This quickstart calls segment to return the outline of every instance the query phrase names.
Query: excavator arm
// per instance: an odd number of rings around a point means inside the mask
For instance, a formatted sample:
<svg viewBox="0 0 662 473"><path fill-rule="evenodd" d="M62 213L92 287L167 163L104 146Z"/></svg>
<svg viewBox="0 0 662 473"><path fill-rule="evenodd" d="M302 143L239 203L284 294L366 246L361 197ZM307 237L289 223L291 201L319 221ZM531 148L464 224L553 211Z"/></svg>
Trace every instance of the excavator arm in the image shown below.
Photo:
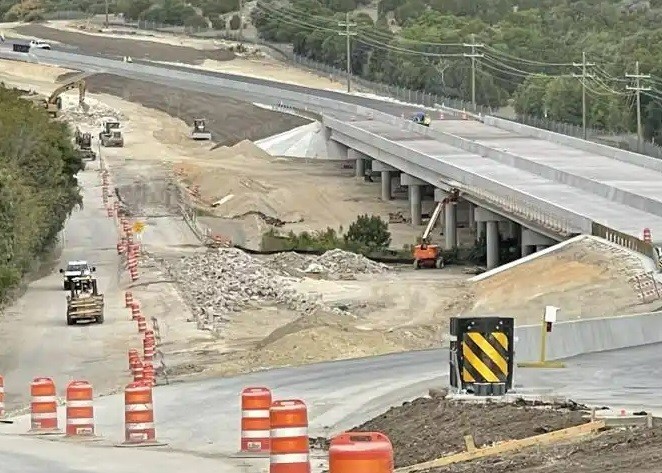
<svg viewBox="0 0 662 473"><path fill-rule="evenodd" d="M86 82L82 79L80 79L64 84L56 89L55 89L48 99L48 104L57 104L57 98L63 93L74 88L78 87L79 91L79 104L83 107L85 97L86 89Z"/></svg>

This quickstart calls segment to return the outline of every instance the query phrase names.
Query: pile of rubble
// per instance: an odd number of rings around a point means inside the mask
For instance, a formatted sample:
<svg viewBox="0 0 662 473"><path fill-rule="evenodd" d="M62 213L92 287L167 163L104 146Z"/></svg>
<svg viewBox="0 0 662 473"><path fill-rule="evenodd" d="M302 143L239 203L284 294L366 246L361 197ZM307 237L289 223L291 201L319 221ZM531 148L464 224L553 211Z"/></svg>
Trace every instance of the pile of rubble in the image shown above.
<svg viewBox="0 0 662 473"><path fill-rule="evenodd" d="M292 287L291 279L265 266L263 262L235 248L223 248L183 257L174 263L164 262L165 270L179 285L183 297L191 307L200 329L214 329L216 325L227 320L229 314L253 307L262 307L266 304L278 304L300 313L307 314L320 311L336 314L344 313L342 309L327 306L322 302L321 298L299 292Z"/></svg>
<svg viewBox="0 0 662 473"><path fill-rule="evenodd" d="M86 97L85 101L86 107L79 106L78 97L71 95L62 95L62 116L69 121L73 122L80 125L86 125L101 128L104 118L111 117L118 119L122 123L127 122L127 117L122 113L114 109L91 97Z"/></svg>
<svg viewBox="0 0 662 473"><path fill-rule="evenodd" d="M303 255L295 253L279 253L269 258L266 262L266 266L277 271L283 271L289 274L303 273L308 274L323 274L330 278L340 278L344 279L359 274L377 274L392 270L390 266L373 261L361 255L337 249L327 251L319 257Z"/></svg>

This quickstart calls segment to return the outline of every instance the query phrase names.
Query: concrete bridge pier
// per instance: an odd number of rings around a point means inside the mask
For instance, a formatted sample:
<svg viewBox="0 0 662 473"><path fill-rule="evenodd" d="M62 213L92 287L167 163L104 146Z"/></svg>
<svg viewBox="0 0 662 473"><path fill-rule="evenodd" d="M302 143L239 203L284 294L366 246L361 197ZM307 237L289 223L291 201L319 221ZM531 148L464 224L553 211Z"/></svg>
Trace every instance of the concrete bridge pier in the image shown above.
<svg viewBox="0 0 662 473"><path fill-rule="evenodd" d="M450 250L458 246L457 241L457 236L458 232L457 227L457 202L446 202L443 209L444 221L444 231L445 243L444 247L446 250ZM434 198L435 202L441 202L450 195L442 189L434 188Z"/></svg>
<svg viewBox="0 0 662 473"><path fill-rule="evenodd" d="M401 173L401 185L406 185L408 188L410 205L411 219L412 226L420 226L422 223L422 187L429 184L428 183L417 178L404 173Z"/></svg>
<svg viewBox="0 0 662 473"><path fill-rule="evenodd" d="M547 248L557 243L550 238L540 234L530 229L522 228L521 235L521 239L522 257L527 256L533 253Z"/></svg>
<svg viewBox="0 0 662 473"><path fill-rule="evenodd" d="M380 162L376 160L373 160L372 165L372 172L380 172L381 176L381 200L386 201L392 200L392 178L395 172L399 172L397 169L384 163Z"/></svg>
<svg viewBox="0 0 662 473"><path fill-rule="evenodd" d="M363 178L365 174L365 161L363 158L362 153L352 148L348 148L347 153L347 157L348 161L355 161L355 177L359 178Z"/></svg>
<svg viewBox="0 0 662 473"><path fill-rule="evenodd" d="M504 217L481 207L477 207L474 212L476 222L479 222L479 228L481 222L485 222L487 253L487 269L490 270L499 266L499 222L510 222L507 218Z"/></svg>

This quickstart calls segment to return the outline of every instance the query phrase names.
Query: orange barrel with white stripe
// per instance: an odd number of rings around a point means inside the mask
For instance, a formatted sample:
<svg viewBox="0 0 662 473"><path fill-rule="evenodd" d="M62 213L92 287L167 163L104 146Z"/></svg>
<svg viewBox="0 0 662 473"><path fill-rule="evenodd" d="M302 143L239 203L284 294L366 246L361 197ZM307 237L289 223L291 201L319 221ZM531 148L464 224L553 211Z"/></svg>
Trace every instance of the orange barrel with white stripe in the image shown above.
<svg viewBox="0 0 662 473"><path fill-rule="evenodd" d="M4 379L0 374L0 418L4 416L5 412L5 394L4 383Z"/></svg>
<svg viewBox="0 0 662 473"><path fill-rule="evenodd" d="M129 272L130 274L131 281L134 282L138 280L139 279L138 272L136 268L130 268Z"/></svg>
<svg viewBox="0 0 662 473"><path fill-rule="evenodd" d="M378 432L346 432L333 437L330 443L328 456L329 460L329 473L394 473L394 456L392 444L387 436Z"/></svg>
<svg viewBox="0 0 662 473"><path fill-rule="evenodd" d="M128 352L129 369L132 369L132 362L135 358L135 360L139 360L139 353L137 349L129 349Z"/></svg>
<svg viewBox="0 0 662 473"><path fill-rule="evenodd" d="M56 388L53 379L45 377L43 378L35 378L32 382L30 387L31 395L31 432L52 432L58 430L57 406Z"/></svg>
<svg viewBox="0 0 662 473"><path fill-rule="evenodd" d="M267 455L270 450L270 409L272 402L272 394L270 389L266 387L246 387L241 392L241 432L240 451L246 453L262 454Z"/></svg>
<svg viewBox="0 0 662 473"><path fill-rule="evenodd" d="M296 400L282 400L274 401L270 408L270 473L310 473L308 425L307 407L303 401L295 399Z"/></svg>
<svg viewBox="0 0 662 473"><path fill-rule="evenodd" d="M139 382L143 380L144 376L144 367L142 362L139 358L135 358L132 362L131 372L134 379L134 382Z"/></svg>
<svg viewBox="0 0 662 473"><path fill-rule="evenodd" d="M143 378L142 380L145 385L151 386L155 386L155 372L153 364L150 362L145 361L143 364Z"/></svg>
<svg viewBox="0 0 662 473"><path fill-rule="evenodd" d="M112 218L114 216L113 212L113 208L112 207L108 207L107 210L107 216Z"/></svg>
<svg viewBox="0 0 662 473"><path fill-rule="evenodd" d="M155 342L154 338L147 336L145 331L145 336L143 339L143 359L146 361L152 362L154 358L155 350Z"/></svg>
<svg viewBox="0 0 662 473"><path fill-rule="evenodd" d="M66 436L94 436L94 420L93 397L93 390L92 386L89 382L82 380L77 381L75 380L69 383L66 389Z"/></svg>
<svg viewBox="0 0 662 473"><path fill-rule="evenodd" d="M156 436L154 420L153 406L152 387L146 385L141 382L135 382L126 386L125 391L125 443L137 444L152 443L156 442Z"/></svg>
<svg viewBox="0 0 662 473"><path fill-rule="evenodd" d="M134 301L131 306L131 310L132 320L138 320L139 317L141 317L140 305L138 302Z"/></svg>
<svg viewBox="0 0 662 473"><path fill-rule="evenodd" d="M145 317L141 315L137 319L138 334L139 333L145 333L147 329L147 325Z"/></svg>
<svg viewBox="0 0 662 473"><path fill-rule="evenodd" d="M132 292L128 291L126 291L125 294L125 307L130 309L133 303L133 297Z"/></svg>

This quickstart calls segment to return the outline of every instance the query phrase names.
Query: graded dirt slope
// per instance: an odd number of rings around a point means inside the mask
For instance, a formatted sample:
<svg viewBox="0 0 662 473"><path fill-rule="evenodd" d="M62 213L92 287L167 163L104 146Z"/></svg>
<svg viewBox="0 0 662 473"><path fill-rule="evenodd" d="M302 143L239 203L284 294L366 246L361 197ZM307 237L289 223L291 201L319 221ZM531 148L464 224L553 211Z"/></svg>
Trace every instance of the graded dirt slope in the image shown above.
<svg viewBox="0 0 662 473"><path fill-rule="evenodd" d="M39 25L25 25L13 29L19 34L76 46L79 52L85 54L101 54L119 57L130 56L135 59L141 59L159 61L174 61L189 64L202 64L204 60L226 61L235 58L234 53L225 49L208 49L204 50L150 41L139 41L122 38L99 37L90 35L60 30Z"/></svg>
<svg viewBox="0 0 662 473"><path fill-rule="evenodd" d="M420 398L396 407L352 430L382 432L388 436L393 445L396 468L415 464L466 451L464 435L472 435L477 447L490 446L496 443L537 435L585 423L586 412L568 409L574 405L562 406L528 407L523 404L478 404L447 401L440 398ZM437 473L482 473L486 471L501 473L590 473L634 471L659 472L659 468L654 467L662 447L662 429L658 427L653 429L613 429L574 441L533 448L509 455L493 456L474 461L460 463L425 471ZM317 439L317 445L327 448L325 440Z"/></svg>
<svg viewBox="0 0 662 473"><path fill-rule="evenodd" d="M233 99L168 87L106 74L99 74L86 79L89 91L95 93L105 93L173 115L190 124L194 118L206 118L208 127L211 132L215 143L232 145L244 139L255 140L283 132L309 122L299 117L275 112Z"/></svg>

